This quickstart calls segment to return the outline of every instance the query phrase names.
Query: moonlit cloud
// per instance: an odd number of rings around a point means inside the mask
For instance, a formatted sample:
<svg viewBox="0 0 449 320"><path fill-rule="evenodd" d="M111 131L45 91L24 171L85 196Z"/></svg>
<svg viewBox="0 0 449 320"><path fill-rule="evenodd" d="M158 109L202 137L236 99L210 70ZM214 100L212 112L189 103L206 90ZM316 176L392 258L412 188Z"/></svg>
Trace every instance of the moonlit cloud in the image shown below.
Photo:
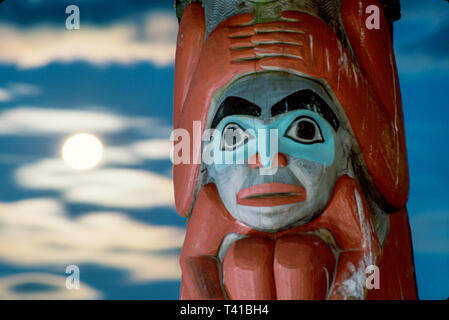
<svg viewBox="0 0 449 320"><path fill-rule="evenodd" d="M157 14L153 13L148 15L144 28L147 37L155 41L165 42L176 43L176 40L178 28L178 21L174 15L174 12L170 12L163 14Z"/></svg>
<svg viewBox="0 0 449 320"><path fill-rule="evenodd" d="M12 95L10 91L4 88L0 88L0 103L3 102L7 102L11 100L12 100Z"/></svg>
<svg viewBox="0 0 449 320"><path fill-rule="evenodd" d="M16 95L21 96L33 96L40 95L42 92L41 88L35 85L33 85L26 83L19 83L16 82L8 84L8 88Z"/></svg>
<svg viewBox="0 0 449 320"><path fill-rule="evenodd" d="M101 168L89 171L77 171L70 169L61 159L46 159L18 168L15 173L16 182L22 187L37 190L51 190L60 191L63 198L69 202L90 204L108 207L129 208L145 208L163 206L173 206L174 202L173 193L173 184L171 179L151 172L140 170L116 168Z"/></svg>
<svg viewBox="0 0 449 320"><path fill-rule="evenodd" d="M140 164L147 160L170 160L170 151L173 143L168 139L161 139L157 138L155 139L149 139L138 141L129 145L123 146L105 146L102 164L103 166L116 165L135 165Z"/></svg>
<svg viewBox="0 0 449 320"><path fill-rule="evenodd" d="M135 154L129 147L105 146L103 153L103 157L101 165L103 166L116 165L136 165L142 163L142 158Z"/></svg>
<svg viewBox="0 0 449 320"><path fill-rule="evenodd" d="M449 254L449 211L440 211L438 212L431 212L415 214L410 216L413 233L414 252L440 253Z"/></svg>
<svg viewBox="0 0 449 320"><path fill-rule="evenodd" d="M80 283L79 289L73 290L68 290L65 285L66 277L52 274L42 273L21 273L0 278L0 299L3 300L77 300L100 299L102 295L101 293L84 283ZM27 285L37 285L47 288L44 290L36 290L32 292L25 292L19 291L16 289Z"/></svg>
<svg viewBox="0 0 449 320"><path fill-rule="evenodd" d="M147 139L149 140L139 141L131 145L130 149L135 153L142 158L147 159L170 159L170 151L172 146L172 142L168 139Z"/></svg>
<svg viewBox="0 0 449 320"><path fill-rule="evenodd" d="M9 263L29 267L46 266L50 265L60 267L63 271L67 265L97 264L128 271L131 280L168 280L179 279L180 273L177 253L163 252L181 248L185 231L179 228L164 226L156 226L136 221L120 212L89 212L75 218L69 216L61 202L51 198L38 198L8 203L0 203L0 224L2 228L0 235L0 259ZM84 270L80 267L81 276Z"/></svg>
<svg viewBox="0 0 449 320"><path fill-rule="evenodd" d="M127 64L139 61L146 61L161 66L168 65L174 61L176 44L177 22L175 15L162 13L158 14L154 13L149 15L142 32L136 25L122 23L109 26L90 26L82 24L79 30L67 30L63 28L54 28L46 26L34 26L33 28L21 29L8 25L0 25L0 32L2 39L2 43L6 44L0 51L0 63L14 64L21 68L32 68L41 67L52 62L70 62L81 60L100 65L115 63Z"/></svg>
<svg viewBox="0 0 449 320"><path fill-rule="evenodd" d="M126 129L138 129L147 133L152 133L167 134L171 128L160 123L158 119L141 117L139 118L127 117L107 112L91 110L38 108L34 107L19 106L14 108L5 110L0 113L0 134L70 134L80 132L105 133L113 133L122 131Z"/></svg>
<svg viewBox="0 0 449 320"><path fill-rule="evenodd" d="M2 88L1 86L0 89L0 103L3 102L9 102L13 100L22 96L33 96L38 95L41 93L41 89L37 86L24 83L9 83L6 87Z"/></svg>

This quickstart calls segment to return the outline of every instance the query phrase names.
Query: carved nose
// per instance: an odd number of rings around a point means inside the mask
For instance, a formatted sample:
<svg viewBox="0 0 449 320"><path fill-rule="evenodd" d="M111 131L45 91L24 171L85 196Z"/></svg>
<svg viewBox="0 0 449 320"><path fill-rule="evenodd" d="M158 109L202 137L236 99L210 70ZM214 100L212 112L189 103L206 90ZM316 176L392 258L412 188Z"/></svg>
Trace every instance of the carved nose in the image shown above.
<svg viewBox="0 0 449 320"><path fill-rule="evenodd" d="M276 153L273 157L271 168L276 167L286 167L288 163L287 157L282 153ZM260 168L264 168L264 166L261 162L261 158L258 152L253 157L251 157L249 161L250 165L250 168L255 169Z"/></svg>

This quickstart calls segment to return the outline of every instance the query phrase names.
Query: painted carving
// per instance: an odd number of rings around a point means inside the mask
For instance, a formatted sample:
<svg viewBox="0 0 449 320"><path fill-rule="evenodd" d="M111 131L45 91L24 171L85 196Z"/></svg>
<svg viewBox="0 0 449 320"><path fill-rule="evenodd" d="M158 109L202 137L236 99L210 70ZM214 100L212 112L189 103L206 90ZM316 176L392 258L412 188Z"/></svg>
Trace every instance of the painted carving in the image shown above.
<svg viewBox="0 0 449 320"><path fill-rule="evenodd" d="M188 218L187 232L181 256L182 277L181 299L412 299L417 298L410 235L406 206L408 194L408 170L400 93L390 33L392 12L380 10L380 29L366 29L365 7L382 5L376 0L250 0L205 0L201 2L185 1L177 2L177 11L180 21L177 48L174 105L174 128L186 130L190 135L188 161L174 165L175 201L179 214ZM366 286L367 270L373 270L378 265L380 283L377 289ZM204 153L210 153L212 161L203 161ZM208 140L201 135L212 132ZM383 6L390 9L394 0Z"/></svg>

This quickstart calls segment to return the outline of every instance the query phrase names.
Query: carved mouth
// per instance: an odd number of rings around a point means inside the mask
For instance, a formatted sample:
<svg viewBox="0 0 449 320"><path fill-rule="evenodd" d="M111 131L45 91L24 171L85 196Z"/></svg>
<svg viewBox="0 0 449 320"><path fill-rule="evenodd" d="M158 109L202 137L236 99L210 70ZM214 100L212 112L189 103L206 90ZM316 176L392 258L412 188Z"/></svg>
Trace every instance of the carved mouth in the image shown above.
<svg viewBox="0 0 449 320"><path fill-rule="evenodd" d="M266 183L253 186L243 189L237 194L237 203L241 205L259 207L267 207L291 204L301 202L306 200L306 191L303 187L282 183L274 182L272 183Z"/></svg>

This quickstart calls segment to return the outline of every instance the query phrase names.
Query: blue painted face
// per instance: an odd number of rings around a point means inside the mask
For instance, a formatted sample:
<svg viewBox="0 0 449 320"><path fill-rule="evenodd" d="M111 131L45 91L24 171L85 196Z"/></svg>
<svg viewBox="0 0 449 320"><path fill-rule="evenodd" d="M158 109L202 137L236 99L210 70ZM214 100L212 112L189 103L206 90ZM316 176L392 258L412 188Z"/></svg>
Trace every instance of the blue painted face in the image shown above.
<svg viewBox="0 0 449 320"><path fill-rule="evenodd" d="M225 117L218 125L212 137L213 158L215 169L219 171L230 165L248 163L250 158L258 153L261 165L265 168L270 168L275 154L279 152L297 158L312 161L329 167L334 163L335 151L334 132L329 123L322 117L316 113L308 110L296 110L280 115L268 124L257 118L243 115L234 115Z"/></svg>
<svg viewBox="0 0 449 320"><path fill-rule="evenodd" d="M328 204L332 196L335 183L340 176L347 173L351 166L350 161L351 139L346 130L340 123L336 113L337 107L324 88L317 82L290 74L276 71L252 74L238 79L217 96L208 118L211 122L203 137L202 152L204 168L202 179L203 183L214 183L223 204L233 218L255 229L273 232L304 224L321 214ZM273 183L305 188L306 200L282 205L271 205L264 201L262 205L252 206L240 201L241 191L252 187ZM253 192L248 197L253 200L292 196L288 193L278 192L276 188L266 194L261 187L261 193ZM274 159L279 160L278 165L272 165ZM276 159L276 152L284 155Z"/></svg>

